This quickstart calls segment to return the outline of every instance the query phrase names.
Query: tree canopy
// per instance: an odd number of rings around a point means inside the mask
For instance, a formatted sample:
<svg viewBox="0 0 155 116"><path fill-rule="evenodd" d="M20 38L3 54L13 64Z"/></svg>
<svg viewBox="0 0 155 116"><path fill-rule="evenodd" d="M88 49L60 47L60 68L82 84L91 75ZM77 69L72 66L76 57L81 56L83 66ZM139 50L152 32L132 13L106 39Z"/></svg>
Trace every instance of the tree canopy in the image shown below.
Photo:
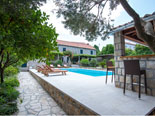
<svg viewBox="0 0 155 116"><path fill-rule="evenodd" d="M96 48L96 54L99 55L100 53L100 51L99 46L95 45L94 46L95 50Z"/></svg>
<svg viewBox="0 0 155 116"><path fill-rule="evenodd" d="M137 44L135 47L135 49L136 55L140 55L153 54L153 53L148 47Z"/></svg>
<svg viewBox="0 0 155 116"><path fill-rule="evenodd" d="M126 47L125 52L126 56L140 55L142 55L153 54L153 53L148 47L138 44L137 43L134 50L127 48Z"/></svg>
<svg viewBox="0 0 155 116"><path fill-rule="evenodd" d="M136 55L136 54L135 50L133 50L129 48L125 48L125 55L127 56L131 56Z"/></svg>
<svg viewBox="0 0 155 116"><path fill-rule="evenodd" d="M103 35L104 35L111 29L110 20L111 22L110 16L107 20L104 16L103 18L103 14L102 14L106 4L108 4L107 1L109 0L104 1L104 0L97 1L99 0L58 0L54 0L56 4L59 8L57 12L58 16L57 14L58 17L63 16L65 20L62 23L64 24L65 28L69 29L76 35L80 34L81 36L85 36L87 40L91 41L100 37L103 39L105 39ZM117 1L110 1L109 5L111 6L112 10L120 3ZM91 11L95 9L99 9L98 10L97 14Z"/></svg>
<svg viewBox="0 0 155 116"><path fill-rule="evenodd" d="M100 37L104 40L105 40L107 36L106 36L109 31L111 30L112 26L110 22L114 20L109 19L111 18L110 17L111 11L115 9L119 4L121 4L127 12L133 19L135 23L135 27L137 32L138 37L144 41L151 49L151 50L155 52L155 36L153 35L148 34L145 29L142 28L146 26L144 25L142 25L141 19L138 14L134 10L128 3L127 0L54 0L55 3L58 7L57 13L59 18L60 17L63 16L64 18L63 22L62 23L64 24L65 28L69 29L76 35L78 34L86 37L87 40L91 41ZM107 19L103 13L104 10L106 5L109 5L110 9L110 11Z"/></svg>
<svg viewBox="0 0 155 116"><path fill-rule="evenodd" d="M100 51L98 46L96 45L94 45L94 47L96 50L97 55L101 55L110 54L114 54L114 45L110 44L105 45L107 46L103 46L102 50Z"/></svg>
<svg viewBox="0 0 155 116"><path fill-rule="evenodd" d="M110 44L106 45L106 46L102 48L101 54L103 55L108 54L114 54L114 45Z"/></svg>
<svg viewBox="0 0 155 116"><path fill-rule="evenodd" d="M2 4L0 4L0 56L0 64L1 82L3 82L3 73L6 67L13 64L20 60L24 60L24 61L37 59L44 60L48 59L50 51L55 50L57 50L57 44L56 40L58 35L55 30L55 29L52 25L47 23L48 17L49 16L45 14L47 13L41 13L41 12L37 7L37 1L39 2L38 0L34 0L30 1L30 0L26 1L16 0L17 1L13 0L5 1L7 0L2 0Z"/></svg>

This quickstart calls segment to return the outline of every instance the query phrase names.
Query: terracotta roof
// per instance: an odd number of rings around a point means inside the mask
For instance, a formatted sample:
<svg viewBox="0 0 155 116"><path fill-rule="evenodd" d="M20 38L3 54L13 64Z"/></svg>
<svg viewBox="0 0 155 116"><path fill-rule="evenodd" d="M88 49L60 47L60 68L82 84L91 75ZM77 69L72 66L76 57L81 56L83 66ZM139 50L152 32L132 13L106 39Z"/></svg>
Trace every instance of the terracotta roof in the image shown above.
<svg viewBox="0 0 155 116"><path fill-rule="evenodd" d="M84 48L91 49L95 50L95 48L87 43L77 42L72 42L61 40L57 40L58 45L62 45L75 47Z"/></svg>

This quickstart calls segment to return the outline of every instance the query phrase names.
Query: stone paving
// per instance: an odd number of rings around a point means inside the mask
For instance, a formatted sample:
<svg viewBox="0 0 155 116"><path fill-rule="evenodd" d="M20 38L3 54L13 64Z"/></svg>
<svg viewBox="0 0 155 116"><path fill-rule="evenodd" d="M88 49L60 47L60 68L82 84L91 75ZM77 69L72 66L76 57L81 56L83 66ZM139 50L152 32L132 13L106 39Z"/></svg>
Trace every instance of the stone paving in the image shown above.
<svg viewBox="0 0 155 116"><path fill-rule="evenodd" d="M19 115L52 115L66 115L65 113L57 104L51 97L40 85L29 73L30 72L20 72L19 77L18 75L19 82L20 80L20 85L18 89L21 94L20 95L18 106L19 110L20 111L16 114Z"/></svg>

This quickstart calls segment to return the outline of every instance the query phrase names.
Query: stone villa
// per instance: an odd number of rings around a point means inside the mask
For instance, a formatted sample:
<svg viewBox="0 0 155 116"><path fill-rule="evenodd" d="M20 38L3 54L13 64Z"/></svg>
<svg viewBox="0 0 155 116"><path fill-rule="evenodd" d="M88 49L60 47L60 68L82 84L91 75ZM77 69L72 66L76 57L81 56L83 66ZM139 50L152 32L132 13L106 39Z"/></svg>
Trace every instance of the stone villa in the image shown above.
<svg viewBox="0 0 155 116"><path fill-rule="evenodd" d="M70 51L74 54L81 55L96 55L96 49L92 46L87 43L78 42L74 42L59 40L57 40L59 52ZM25 66L23 67L34 67L34 69L37 65L41 65L45 63L39 63L36 61L29 61L28 63L24 64ZM61 60L62 60L64 64L72 65L71 64L71 62L69 58L67 57L69 56L63 56ZM79 62L81 58L80 55L76 60L75 58L76 62ZM60 60L59 56L57 59L58 60Z"/></svg>
<svg viewBox="0 0 155 116"><path fill-rule="evenodd" d="M95 48L87 43L78 42L74 42L59 40L57 40L58 46L60 52L69 51L70 51L74 54L83 54L92 55L96 55L96 51Z"/></svg>

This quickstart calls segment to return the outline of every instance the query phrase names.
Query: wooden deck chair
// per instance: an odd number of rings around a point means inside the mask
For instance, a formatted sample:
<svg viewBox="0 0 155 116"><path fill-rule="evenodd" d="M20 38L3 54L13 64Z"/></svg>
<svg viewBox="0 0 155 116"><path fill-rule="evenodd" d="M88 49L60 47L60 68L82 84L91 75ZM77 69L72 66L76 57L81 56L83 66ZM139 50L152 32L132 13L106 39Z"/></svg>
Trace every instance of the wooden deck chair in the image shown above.
<svg viewBox="0 0 155 116"><path fill-rule="evenodd" d="M48 70L40 66L37 66L37 71L43 73L44 75L47 71Z"/></svg>
<svg viewBox="0 0 155 116"><path fill-rule="evenodd" d="M52 64L49 66L52 68L54 68L54 65Z"/></svg>
<svg viewBox="0 0 155 116"><path fill-rule="evenodd" d="M47 72L46 70L45 75L48 76L50 72L51 73L62 73L62 75L66 75L66 72L69 72L67 70L63 70L51 68L51 67L47 65L43 67L46 67Z"/></svg>
<svg viewBox="0 0 155 116"><path fill-rule="evenodd" d="M57 66L58 68L62 68L62 67L59 63Z"/></svg>
<svg viewBox="0 0 155 116"><path fill-rule="evenodd" d="M64 63L63 68L70 68L65 64Z"/></svg>
<svg viewBox="0 0 155 116"><path fill-rule="evenodd" d="M40 72L44 70L45 69L40 66L37 66L37 71Z"/></svg>

